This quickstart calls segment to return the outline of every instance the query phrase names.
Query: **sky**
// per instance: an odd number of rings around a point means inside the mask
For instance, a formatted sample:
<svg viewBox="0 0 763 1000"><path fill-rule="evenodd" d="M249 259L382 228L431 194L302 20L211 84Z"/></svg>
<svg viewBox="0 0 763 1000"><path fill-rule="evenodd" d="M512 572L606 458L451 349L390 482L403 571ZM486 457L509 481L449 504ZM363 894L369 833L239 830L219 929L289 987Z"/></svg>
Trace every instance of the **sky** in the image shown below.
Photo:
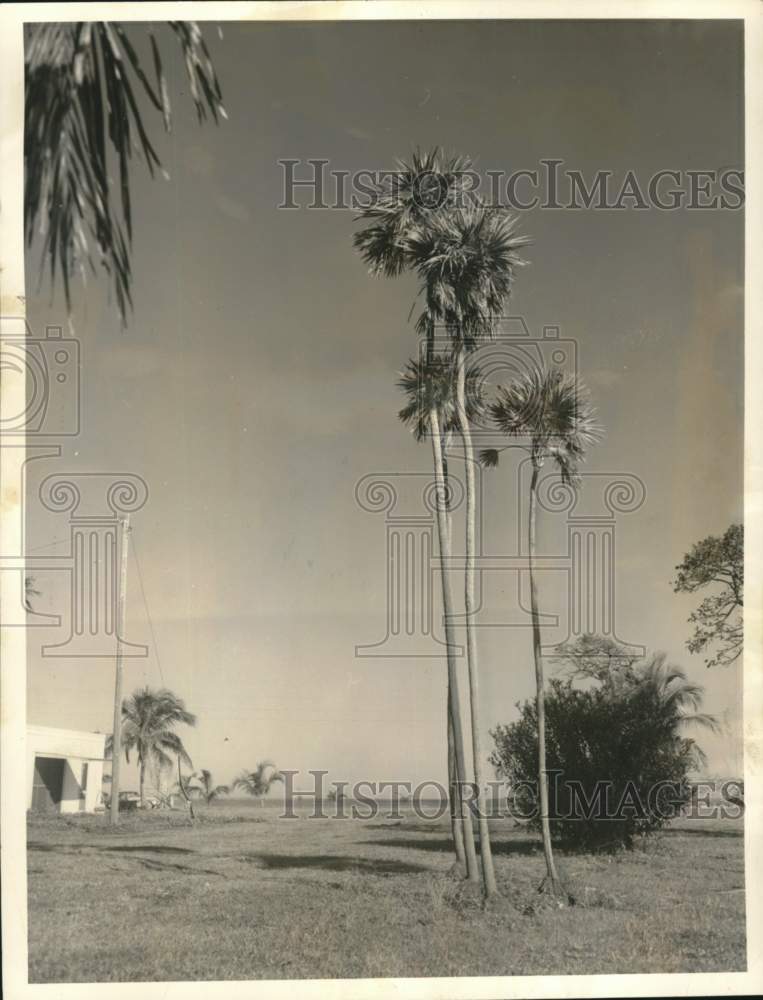
<svg viewBox="0 0 763 1000"><path fill-rule="evenodd" d="M158 33L169 67L175 120L169 137L150 119L168 179L150 179L137 157L132 160L134 312L123 331L103 277L75 289L70 327L60 291L37 283L37 253L27 256L28 319L38 336L50 323L70 328L81 343L82 432L64 443L62 458L29 464L26 546L38 556L66 556L68 517L41 509L36 490L49 473L134 472L148 483L150 500L132 519L132 557L128 568L127 639L149 645L149 657L125 661L125 690L165 685L183 697L199 723L182 734L196 767L209 767L219 782L267 757L293 770L326 769L333 780L444 780L445 660L441 657L358 658L355 648L384 638L387 583L384 514L361 509L355 486L371 473L429 473L432 454L398 423L397 371L417 349L410 314L417 290L413 279L372 279L352 247L352 211L282 210L283 159L325 158L335 170L386 170L417 146L469 153L481 171L534 169L551 157L591 178L601 168L647 181L656 170L717 170L743 167L742 28L737 22L228 23L204 29L222 86L228 121L198 125L168 29ZM645 483L646 502L616 521L616 626L620 639L666 653L706 687L705 709L724 720L722 736L701 735L712 774L741 771L741 665L711 671L685 648L695 597L672 592L673 569L693 543L741 518L743 487L743 212L736 211L535 210L520 212L518 229L532 237L508 307L537 340L546 325L571 342L607 433L585 464L587 473L629 473ZM41 657L40 646L68 635L68 573L36 567L36 611L65 617L61 629L30 629L27 718L34 724L111 731L114 661ZM529 619L516 616L516 575L486 574L479 621L482 743L489 751L489 729L511 720L534 687ZM516 464L510 460L482 482L483 550L490 555L514 555L522 501ZM540 607L556 615L565 607L564 574L542 573ZM541 551L552 557L563 550L564 516L547 514L539 527ZM143 47L144 28L134 24L130 35ZM451 469L463 469L455 442ZM512 619L520 628L489 627ZM464 551L458 525L453 548Z"/></svg>

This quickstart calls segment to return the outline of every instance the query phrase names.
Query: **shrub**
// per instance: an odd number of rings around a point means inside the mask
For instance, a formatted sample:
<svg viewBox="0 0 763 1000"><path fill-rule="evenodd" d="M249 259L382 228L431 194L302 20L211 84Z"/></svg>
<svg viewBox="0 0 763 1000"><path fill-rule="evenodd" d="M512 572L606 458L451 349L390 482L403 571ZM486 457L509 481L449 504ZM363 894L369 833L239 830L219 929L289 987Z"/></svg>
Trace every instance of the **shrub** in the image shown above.
<svg viewBox="0 0 763 1000"><path fill-rule="evenodd" d="M634 838L655 831L676 815L691 796L688 773L699 764L703 756L694 741L681 735L680 729L690 721L714 727L714 719L695 711L701 703L702 689L688 681L680 668L666 666L662 654L644 660L614 663L606 676L598 676L585 690L575 686L575 677L551 680L546 696L546 735L549 782L549 816L552 835L566 847L609 848L632 845ZM490 759L498 774L509 782L511 807L539 828L536 793L538 761L537 710L534 698L520 707L520 719L490 732L496 745Z"/></svg>

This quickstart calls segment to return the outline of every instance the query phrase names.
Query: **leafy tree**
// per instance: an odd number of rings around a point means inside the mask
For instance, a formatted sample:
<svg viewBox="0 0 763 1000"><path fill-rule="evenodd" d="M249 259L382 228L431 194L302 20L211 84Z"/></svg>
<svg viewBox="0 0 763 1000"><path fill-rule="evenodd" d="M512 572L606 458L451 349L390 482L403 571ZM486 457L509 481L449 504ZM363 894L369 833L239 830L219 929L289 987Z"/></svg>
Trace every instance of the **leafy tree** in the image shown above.
<svg viewBox="0 0 763 1000"><path fill-rule="evenodd" d="M674 592L692 593L705 588L717 588L715 592L704 599L687 620L695 626L693 635L687 642L688 651L695 653L714 651L705 661L707 667L732 664L743 650L744 530L742 524L732 524L721 537L709 536L694 545L681 564L676 567L677 575L674 585Z"/></svg>
<svg viewBox="0 0 763 1000"><path fill-rule="evenodd" d="M147 71L133 43L138 29L127 29L115 22L30 23L26 37L25 163L24 228L28 246L38 234L42 237L41 275L47 260L52 285L60 274L67 305L70 309L70 277L76 268L83 278L100 263L110 278L123 324L132 306L132 275L131 264L132 218L129 167L134 148L139 150L152 177L158 169L167 177L150 137L141 103L154 108L168 133L171 127L171 105L162 57L153 26L146 28L153 68ZM200 28L196 22L169 21L166 25L176 38L199 122L208 115L226 117L219 83ZM111 179L116 174L119 181L120 205L115 207Z"/></svg>
<svg viewBox="0 0 763 1000"><path fill-rule="evenodd" d="M548 813L549 794L546 761L546 737L544 671L535 569L536 548L537 494L539 474L547 460L552 462L559 472L563 482L576 485L578 478L577 465L584 458L586 448L601 435L586 390L576 377L540 366L521 374L507 387L500 387L490 409L495 424L504 434L519 441L530 454L532 468L528 528L528 543L533 651L536 680L536 702L538 782L542 837L547 870L546 883L549 889L562 899L566 894L554 861ZM481 452L481 459L488 467L497 465L500 448Z"/></svg>
<svg viewBox="0 0 763 1000"><path fill-rule="evenodd" d="M705 757L696 742L683 734L686 727L698 724L714 730L715 718L700 712L703 688L689 681L682 669L667 664L664 654L653 654L632 664L617 663L609 676L584 690L575 687L572 678L551 680L545 699L547 753L546 766L554 778L549 787L548 815L551 834L566 847L608 848L631 845L636 836L657 830L677 814L690 797L689 771L703 765ZM515 807L539 828L535 791L539 764L537 698L521 705L519 721L497 727L491 734L496 744L490 761L515 790Z"/></svg>
<svg viewBox="0 0 763 1000"><path fill-rule="evenodd" d="M573 679L590 679L604 681L621 670L626 671L640 658L628 648L609 637L591 633L585 633L573 641L560 644L556 647L556 656L563 661L568 676Z"/></svg>
<svg viewBox="0 0 763 1000"><path fill-rule="evenodd" d="M234 780L232 788L242 790L256 798L262 806L265 797L269 792L274 783L284 781L283 776L272 761L266 760L258 763L256 769L250 772L244 771Z"/></svg>
<svg viewBox="0 0 763 1000"><path fill-rule="evenodd" d="M145 806L145 779L147 767L153 762L166 769L172 766L176 758L190 767L192 762L180 738L174 730L176 726L182 724L192 726L196 725L196 716L186 709L183 700L168 689L153 690L147 686L136 691L122 703L122 724L121 741L128 763L132 752L136 752L139 766L139 786L141 806ZM107 738L107 753L111 753L112 737Z"/></svg>

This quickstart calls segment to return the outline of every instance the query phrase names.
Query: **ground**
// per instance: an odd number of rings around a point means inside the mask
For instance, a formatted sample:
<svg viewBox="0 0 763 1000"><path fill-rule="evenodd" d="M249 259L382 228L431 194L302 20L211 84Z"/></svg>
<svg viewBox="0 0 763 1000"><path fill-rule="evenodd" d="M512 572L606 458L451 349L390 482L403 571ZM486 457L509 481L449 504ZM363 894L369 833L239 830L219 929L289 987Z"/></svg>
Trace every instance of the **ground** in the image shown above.
<svg viewBox="0 0 763 1000"><path fill-rule="evenodd" d="M154 813L125 817L117 833L103 816L29 818L29 982L157 980L193 980L740 971L745 969L743 824L730 820L681 820L642 849L616 855L560 855L560 867L578 904L561 910L536 892L545 868L539 838L508 820L491 824L501 898L485 910L453 870L447 821L393 820L281 819L277 808L239 809L232 804L203 812L192 826L186 815Z"/></svg>

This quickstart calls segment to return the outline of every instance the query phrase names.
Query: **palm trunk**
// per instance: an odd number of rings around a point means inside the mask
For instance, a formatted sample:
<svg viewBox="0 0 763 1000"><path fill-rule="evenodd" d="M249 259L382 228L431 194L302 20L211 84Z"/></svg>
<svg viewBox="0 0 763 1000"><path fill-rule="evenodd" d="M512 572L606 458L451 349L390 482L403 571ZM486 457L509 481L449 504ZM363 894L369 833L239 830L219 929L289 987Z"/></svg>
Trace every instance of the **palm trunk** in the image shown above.
<svg viewBox="0 0 763 1000"><path fill-rule="evenodd" d="M538 764L539 802L543 847L547 870L546 881L555 895L563 894L563 887L555 866L550 833L548 785L546 763L545 710L544 675L538 607L537 590L534 570L536 546L536 513L537 485L539 468L534 458L530 490L529 525L529 565L532 627L533 631L533 649L536 683L538 743Z"/></svg>
<svg viewBox="0 0 763 1000"><path fill-rule="evenodd" d="M478 822L484 891L487 898L496 894L497 890L486 812L478 804L483 791L482 759L479 720L479 680L477 650L473 622L475 612L474 583L475 515L475 485L473 448L465 401L466 381L466 358L464 348L460 345L457 356L456 408L459 427L463 442L466 472L466 557L465 580L465 622L470 691L474 777L477 788Z"/></svg>
<svg viewBox="0 0 763 1000"><path fill-rule="evenodd" d="M144 792L145 786L145 778L146 764L145 759L141 756L139 767L139 784L140 802L141 808L145 808L145 796Z"/></svg>
<svg viewBox="0 0 763 1000"><path fill-rule="evenodd" d="M448 763L449 801L452 834L457 864L466 867L464 840L464 826L461 815L461 807L456 764L455 760L453 731L451 713L450 697L448 694L447 705Z"/></svg>
<svg viewBox="0 0 763 1000"><path fill-rule="evenodd" d="M435 406L430 412L430 431L432 438L436 493L436 508L439 546L442 564L441 575L448 681L448 717L452 725L455 771L459 782L465 782L466 776L465 753L457 668L455 653L455 639L453 623L453 600L446 564L450 554L450 535L446 505L446 488L443 472L443 455L438 412ZM467 879L475 882L480 880L471 821L465 810L461 795L457 793L457 826L460 826L464 848Z"/></svg>

